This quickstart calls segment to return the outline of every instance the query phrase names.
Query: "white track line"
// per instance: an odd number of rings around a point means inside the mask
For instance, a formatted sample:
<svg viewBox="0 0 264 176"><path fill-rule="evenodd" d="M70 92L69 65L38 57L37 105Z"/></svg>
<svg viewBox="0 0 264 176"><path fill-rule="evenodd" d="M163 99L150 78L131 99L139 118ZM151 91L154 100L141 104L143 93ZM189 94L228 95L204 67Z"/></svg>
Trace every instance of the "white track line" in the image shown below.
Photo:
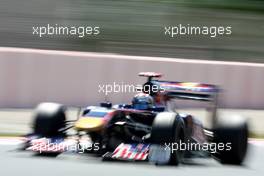
<svg viewBox="0 0 264 176"><path fill-rule="evenodd" d="M249 139L249 143L255 145L260 146L264 146L264 139Z"/></svg>
<svg viewBox="0 0 264 176"><path fill-rule="evenodd" d="M24 142L25 138L21 137L0 137L0 145L18 145Z"/></svg>
<svg viewBox="0 0 264 176"><path fill-rule="evenodd" d="M235 62L227 61L229 62L221 61L201 60L190 59L178 58L153 57L143 56L132 56L124 55L109 53L96 53L90 52L70 51L50 50L37 49L25 48L3 47L0 47L0 52L5 52L27 54L36 54L55 55L72 56L79 57L83 57L97 59L108 59L106 58L113 59L136 60L155 61L170 62L187 63L204 64L225 65L245 66L260 67L264 67L264 64L260 63L239 62Z"/></svg>
<svg viewBox="0 0 264 176"><path fill-rule="evenodd" d="M26 138L22 137L0 137L0 145L17 145L23 143L23 140L24 142ZM249 141L249 143L257 146L264 146L264 139L256 139L250 138Z"/></svg>

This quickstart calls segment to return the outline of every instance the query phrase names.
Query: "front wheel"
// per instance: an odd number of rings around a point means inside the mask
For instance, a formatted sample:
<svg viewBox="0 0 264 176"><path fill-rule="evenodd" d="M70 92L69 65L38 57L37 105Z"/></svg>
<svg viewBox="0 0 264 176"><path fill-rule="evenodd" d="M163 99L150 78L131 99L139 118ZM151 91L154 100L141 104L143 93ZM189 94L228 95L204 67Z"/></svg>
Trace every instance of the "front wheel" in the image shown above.
<svg viewBox="0 0 264 176"><path fill-rule="evenodd" d="M37 106L37 107L35 111L35 116L34 120L33 125L34 134L39 135L43 137L48 137L61 136L65 134L59 130L65 127L65 122L66 118L65 114L65 110L64 106L59 104L53 103L42 103Z"/></svg>
<svg viewBox="0 0 264 176"><path fill-rule="evenodd" d="M178 115L176 113L170 112L162 112L157 115L154 120L152 127L151 136L151 140L154 144L158 144L165 147L164 150L168 150L165 148L169 146L171 147L177 145L177 150L172 150L174 149L170 148L170 156L168 162L168 164L173 165L177 165L182 162L184 154L184 151L180 149L180 143L185 143L186 139L185 132L185 128L183 119ZM164 151L165 154L168 151Z"/></svg>

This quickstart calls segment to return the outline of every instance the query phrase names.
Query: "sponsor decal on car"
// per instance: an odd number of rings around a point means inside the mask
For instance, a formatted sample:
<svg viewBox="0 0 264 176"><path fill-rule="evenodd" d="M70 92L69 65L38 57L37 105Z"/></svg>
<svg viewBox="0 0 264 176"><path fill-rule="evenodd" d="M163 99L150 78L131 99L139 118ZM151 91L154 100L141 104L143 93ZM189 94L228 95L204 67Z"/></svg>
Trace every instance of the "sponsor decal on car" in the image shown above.
<svg viewBox="0 0 264 176"><path fill-rule="evenodd" d="M112 158L114 159L129 160L146 160L148 156L149 149L149 145L147 144L126 144L122 143L116 148L112 154Z"/></svg>

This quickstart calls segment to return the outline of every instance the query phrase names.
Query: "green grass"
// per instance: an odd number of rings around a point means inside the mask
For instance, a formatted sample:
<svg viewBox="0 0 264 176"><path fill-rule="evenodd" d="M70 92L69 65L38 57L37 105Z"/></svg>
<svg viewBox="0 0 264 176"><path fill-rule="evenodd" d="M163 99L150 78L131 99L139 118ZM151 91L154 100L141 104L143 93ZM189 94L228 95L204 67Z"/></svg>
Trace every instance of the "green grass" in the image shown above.
<svg viewBox="0 0 264 176"><path fill-rule="evenodd" d="M253 132L249 132L249 137L252 138L264 139L264 134L258 134Z"/></svg>
<svg viewBox="0 0 264 176"><path fill-rule="evenodd" d="M0 133L0 137L20 137L25 135L26 134L16 133Z"/></svg>
<svg viewBox="0 0 264 176"><path fill-rule="evenodd" d="M180 1L170 0L145 0L145 2L153 2L163 4L169 4L177 6L184 6L193 7L204 8L226 10L231 10L246 11L255 12L264 13L264 1L256 0L184 0Z"/></svg>
<svg viewBox="0 0 264 176"><path fill-rule="evenodd" d="M16 133L0 133L0 137L20 137L25 135L26 134ZM249 138L253 138L264 139L264 134L254 133L256 132L249 132Z"/></svg>

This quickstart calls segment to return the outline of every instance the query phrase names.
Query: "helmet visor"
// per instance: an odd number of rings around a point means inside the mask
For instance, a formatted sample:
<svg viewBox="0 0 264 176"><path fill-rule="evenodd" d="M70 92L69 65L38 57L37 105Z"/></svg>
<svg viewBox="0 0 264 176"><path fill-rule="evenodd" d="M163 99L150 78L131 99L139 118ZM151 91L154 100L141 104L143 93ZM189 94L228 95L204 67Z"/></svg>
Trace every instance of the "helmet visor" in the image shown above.
<svg viewBox="0 0 264 176"><path fill-rule="evenodd" d="M145 110L149 108L149 104L146 102L138 102L134 104L134 108L140 110Z"/></svg>

